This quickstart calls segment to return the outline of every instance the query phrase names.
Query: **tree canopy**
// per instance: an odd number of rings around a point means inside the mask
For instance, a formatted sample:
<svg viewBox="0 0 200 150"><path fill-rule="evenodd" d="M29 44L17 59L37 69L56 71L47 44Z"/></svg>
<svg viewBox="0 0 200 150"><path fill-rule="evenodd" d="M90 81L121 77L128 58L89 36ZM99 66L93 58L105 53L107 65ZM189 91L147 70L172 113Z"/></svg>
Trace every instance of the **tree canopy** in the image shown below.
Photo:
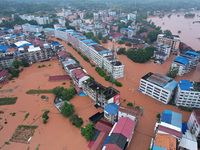
<svg viewBox="0 0 200 150"><path fill-rule="evenodd" d="M102 43L107 43L107 38L105 37L102 38Z"/></svg>
<svg viewBox="0 0 200 150"><path fill-rule="evenodd" d="M15 69L18 69L21 65L21 61L18 60L14 60L12 63L12 64Z"/></svg>
<svg viewBox="0 0 200 150"><path fill-rule="evenodd" d="M66 102L65 102L61 109L61 114L65 116L65 117L69 117L70 116L75 112L74 107L73 105Z"/></svg>
<svg viewBox="0 0 200 150"><path fill-rule="evenodd" d="M81 135L84 136L85 136L86 140L89 141L90 141L95 133L93 129L94 129L94 125L92 124L88 124L83 128L81 128Z"/></svg>
<svg viewBox="0 0 200 150"><path fill-rule="evenodd" d="M162 31L153 30L149 31L149 33L147 35L147 36L151 42L155 42L157 39L158 34L162 33Z"/></svg>
<svg viewBox="0 0 200 150"><path fill-rule="evenodd" d="M165 30L164 33L165 34L167 35L165 36L171 36L172 34L173 33L169 30Z"/></svg>

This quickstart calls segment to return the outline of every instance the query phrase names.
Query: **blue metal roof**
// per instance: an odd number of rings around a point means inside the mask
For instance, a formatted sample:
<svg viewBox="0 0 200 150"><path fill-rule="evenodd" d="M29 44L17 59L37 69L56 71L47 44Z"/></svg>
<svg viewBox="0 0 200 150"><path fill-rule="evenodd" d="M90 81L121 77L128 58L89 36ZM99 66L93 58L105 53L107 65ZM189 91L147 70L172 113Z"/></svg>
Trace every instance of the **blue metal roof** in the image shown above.
<svg viewBox="0 0 200 150"><path fill-rule="evenodd" d="M77 39L86 39L86 37L84 36L81 36L77 37Z"/></svg>
<svg viewBox="0 0 200 150"><path fill-rule="evenodd" d="M10 36L10 38L14 38L18 36L17 35L14 35Z"/></svg>
<svg viewBox="0 0 200 150"><path fill-rule="evenodd" d="M114 103L108 103L110 104L106 104L108 105L103 109L111 115L116 115L118 111L119 106Z"/></svg>
<svg viewBox="0 0 200 150"><path fill-rule="evenodd" d="M86 44L89 46L96 45L98 43L93 42L95 43Z"/></svg>
<svg viewBox="0 0 200 150"><path fill-rule="evenodd" d="M187 130L187 124L186 123L182 123L182 132L184 135Z"/></svg>
<svg viewBox="0 0 200 150"><path fill-rule="evenodd" d="M198 56L199 58L199 54L195 52L191 51L188 51L184 54L195 57Z"/></svg>
<svg viewBox="0 0 200 150"><path fill-rule="evenodd" d="M0 29L4 30L8 30L12 28L6 28L4 27Z"/></svg>
<svg viewBox="0 0 200 150"><path fill-rule="evenodd" d="M30 27L38 28L42 26L33 25L30 25Z"/></svg>
<svg viewBox="0 0 200 150"><path fill-rule="evenodd" d="M178 57L173 60L173 61L178 62L184 64L184 65L190 61L189 59L181 56L178 56Z"/></svg>
<svg viewBox="0 0 200 150"><path fill-rule="evenodd" d="M54 29L52 28L44 28L45 31L54 31Z"/></svg>
<svg viewBox="0 0 200 150"><path fill-rule="evenodd" d="M75 31L72 29L68 29L70 30L65 30L65 32L72 33Z"/></svg>
<svg viewBox="0 0 200 150"><path fill-rule="evenodd" d="M66 28L58 28L55 30L64 30Z"/></svg>
<svg viewBox="0 0 200 150"><path fill-rule="evenodd" d="M33 35L37 36L42 34L41 33L36 33Z"/></svg>
<svg viewBox="0 0 200 150"><path fill-rule="evenodd" d="M182 90L191 91L191 87L194 87L192 83L189 82L189 80L181 80L179 84L180 89Z"/></svg>
<svg viewBox="0 0 200 150"><path fill-rule="evenodd" d="M21 33L20 33L19 35L25 35Z"/></svg>
<svg viewBox="0 0 200 150"><path fill-rule="evenodd" d="M176 87L178 84L178 83L172 80L173 81L168 82L163 88L169 91L173 91Z"/></svg>
<svg viewBox="0 0 200 150"><path fill-rule="evenodd" d="M99 54L105 54L111 52L110 50L102 50L104 51L100 51Z"/></svg>
<svg viewBox="0 0 200 150"><path fill-rule="evenodd" d="M159 146L153 145L153 146L152 150L167 150L167 149Z"/></svg>
<svg viewBox="0 0 200 150"><path fill-rule="evenodd" d="M90 39L87 39L82 41L83 43L87 43L94 42L94 41Z"/></svg>
<svg viewBox="0 0 200 150"><path fill-rule="evenodd" d="M79 35L81 34L79 33L73 33L72 36Z"/></svg>
<svg viewBox="0 0 200 150"><path fill-rule="evenodd" d="M0 46L0 51L4 51L10 48L4 45L2 46Z"/></svg>
<svg viewBox="0 0 200 150"><path fill-rule="evenodd" d="M58 43L54 43L51 45L55 46L56 45L61 45Z"/></svg>
<svg viewBox="0 0 200 150"><path fill-rule="evenodd" d="M180 128L182 129L182 114L177 113L172 111L166 110L163 112L162 113L161 118L161 122L164 122Z"/></svg>
<svg viewBox="0 0 200 150"><path fill-rule="evenodd" d="M109 21L107 22L112 23L114 21Z"/></svg>

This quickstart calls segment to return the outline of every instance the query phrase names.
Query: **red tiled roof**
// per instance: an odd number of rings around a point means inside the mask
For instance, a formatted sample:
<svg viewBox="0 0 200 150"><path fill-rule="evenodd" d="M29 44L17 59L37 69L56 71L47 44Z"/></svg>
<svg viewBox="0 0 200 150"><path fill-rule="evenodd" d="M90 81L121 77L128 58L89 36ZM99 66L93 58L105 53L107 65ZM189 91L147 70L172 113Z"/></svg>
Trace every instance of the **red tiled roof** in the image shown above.
<svg viewBox="0 0 200 150"><path fill-rule="evenodd" d="M97 122L95 126L95 130L96 129L100 131L109 133L111 130L113 125L104 121L101 120Z"/></svg>
<svg viewBox="0 0 200 150"><path fill-rule="evenodd" d="M69 55L67 51L63 50L57 53L61 56L65 55Z"/></svg>
<svg viewBox="0 0 200 150"><path fill-rule="evenodd" d="M81 74L82 73L83 73L85 72L81 69L76 69L71 72L71 73L76 75L77 76Z"/></svg>
<svg viewBox="0 0 200 150"><path fill-rule="evenodd" d="M131 115L137 117L139 116L140 110L138 108L130 107L132 106L123 107L125 106L120 106L118 109L118 111Z"/></svg>
<svg viewBox="0 0 200 150"><path fill-rule="evenodd" d="M105 132L101 132L99 135L91 148L91 150L102 150L102 147L108 135L109 134Z"/></svg>
<svg viewBox="0 0 200 150"><path fill-rule="evenodd" d="M198 123L200 126L200 110L194 109L193 112L194 116L195 116Z"/></svg>
<svg viewBox="0 0 200 150"><path fill-rule="evenodd" d="M60 75L56 76L49 76L49 81L58 81L67 80L71 80L71 77L67 75Z"/></svg>
<svg viewBox="0 0 200 150"><path fill-rule="evenodd" d="M135 121L134 121L127 117L123 117L119 118L119 119L113 131L113 133L120 133L126 137L126 138L130 139L130 138L135 126Z"/></svg>
<svg viewBox="0 0 200 150"><path fill-rule="evenodd" d="M104 145L106 146L105 150L123 150L117 146L118 145L112 144L108 144Z"/></svg>
<svg viewBox="0 0 200 150"><path fill-rule="evenodd" d="M173 129L171 129L161 125L158 125L158 130L168 133L177 137L182 138L182 132L177 131Z"/></svg>
<svg viewBox="0 0 200 150"><path fill-rule="evenodd" d="M153 28L149 28L148 31L155 30Z"/></svg>
<svg viewBox="0 0 200 150"><path fill-rule="evenodd" d="M77 92L78 93L82 92L82 89L81 89L76 86L75 88Z"/></svg>
<svg viewBox="0 0 200 150"><path fill-rule="evenodd" d="M0 72L0 78L1 78L7 74L8 72L8 70L3 70L1 71Z"/></svg>
<svg viewBox="0 0 200 150"><path fill-rule="evenodd" d="M88 146L90 149L93 145L95 141L90 141L88 145Z"/></svg>
<svg viewBox="0 0 200 150"><path fill-rule="evenodd" d="M80 73L82 74L76 75L76 78L80 79L84 77L85 76L89 76L85 73Z"/></svg>

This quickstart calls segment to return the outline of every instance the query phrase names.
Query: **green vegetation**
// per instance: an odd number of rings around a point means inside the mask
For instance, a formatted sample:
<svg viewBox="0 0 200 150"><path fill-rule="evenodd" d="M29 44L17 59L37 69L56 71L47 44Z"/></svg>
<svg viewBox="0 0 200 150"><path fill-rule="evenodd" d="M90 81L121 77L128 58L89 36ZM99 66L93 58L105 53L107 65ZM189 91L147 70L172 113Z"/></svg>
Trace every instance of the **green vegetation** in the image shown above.
<svg viewBox="0 0 200 150"><path fill-rule="evenodd" d="M27 113L24 118L24 120L26 120L30 114L28 113Z"/></svg>
<svg viewBox="0 0 200 150"><path fill-rule="evenodd" d="M5 142L4 144L9 145L10 143L9 142Z"/></svg>
<svg viewBox="0 0 200 150"><path fill-rule="evenodd" d="M68 52L71 58L77 62L75 63L79 63L79 62L70 52Z"/></svg>
<svg viewBox="0 0 200 150"><path fill-rule="evenodd" d="M136 106L135 108L140 109L140 106Z"/></svg>
<svg viewBox="0 0 200 150"><path fill-rule="evenodd" d="M92 124L88 124L83 128L81 128L81 135L84 136L85 136L86 140L89 141L90 141L95 133L93 129L94 129L94 125Z"/></svg>
<svg viewBox="0 0 200 150"><path fill-rule="evenodd" d="M118 55L125 54L126 54L126 48L119 48L119 50L117 52Z"/></svg>
<svg viewBox="0 0 200 150"><path fill-rule="evenodd" d="M42 68L39 64L38 68Z"/></svg>
<svg viewBox="0 0 200 150"><path fill-rule="evenodd" d="M12 62L12 66L16 69L18 69L21 65L21 61L17 60L15 60Z"/></svg>
<svg viewBox="0 0 200 150"><path fill-rule="evenodd" d="M39 150L40 144L38 144L38 147L37 145L36 150Z"/></svg>
<svg viewBox="0 0 200 150"><path fill-rule="evenodd" d="M15 104L17 99L17 97L3 97L5 98L0 98L0 106L3 105L8 105Z"/></svg>
<svg viewBox="0 0 200 150"><path fill-rule="evenodd" d="M29 67L30 65L25 58L22 58L21 62L24 67Z"/></svg>
<svg viewBox="0 0 200 150"><path fill-rule="evenodd" d="M62 39L58 38L56 38L57 40L62 41Z"/></svg>
<svg viewBox="0 0 200 150"><path fill-rule="evenodd" d="M75 112L74 107L73 105L66 102L65 102L61 109L61 114L63 114L63 116L68 117L70 116Z"/></svg>
<svg viewBox="0 0 200 150"><path fill-rule="evenodd" d="M133 107L133 103L131 102L130 102L126 104L128 105L126 106L130 106Z"/></svg>
<svg viewBox="0 0 200 150"><path fill-rule="evenodd" d="M187 13L189 14L185 14L184 17L195 17L195 14Z"/></svg>
<svg viewBox="0 0 200 150"><path fill-rule="evenodd" d="M47 122L47 120L45 119L43 119L43 124L46 124Z"/></svg>
<svg viewBox="0 0 200 150"><path fill-rule="evenodd" d="M14 117L16 113L14 112L12 113L9 114Z"/></svg>
<svg viewBox="0 0 200 150"><path fill-rule="evenodd" d="M78 115L77 114L73 114L69 117L71 118L69 119L72 124L73 125L74 125L79 128L83 123L83 122L82 118L78 117Z"/></svg>
<svg viewBox="0 0 200 150"><path fill-rule="evenodd" d="M178 32L180 35L181 31L181 30L179 30Z"/></svg>
<svg viewBox="0 0 200 150"><path fill-rule="evenodd" d="M102 38L102 43L107 43L107 38L105 37Z"/></svg>
<svg viewBox="0 0 200 150"><path fill-rule="evenodd" d="M102 32L99 32L98 35L98 39L101 40L102 40L103 37Z"/></svg>
<svg viewBox="0 0 200 150"><path fill-rule="evenodd" d="M151 42L155 42L157 39L158 34L161 34L163 32L161 30L157 31L158 30L153 30L149 31L149 33L147 35L147 36Z"/></svg>
<svg viewBox="0 0 200 150"><path fill-rule="evenodd" d="M190 108L182 106L179 106L180 110L189 111L187 112L191 112L194 111L192 110L196 108L191 108Z"/></svg>
<svg viewBox="0 0 200 150"><path fill-rule="evenodd" d="M170 18L172 14L170 14L169 13L168 18Z"/></svg>
<svg viewBox="0 0 200 150"><path fill-rule="evenodd" d="M47 65L50 66L51 66L51 64Z"/></svg>
<svg viewBox="0 0 200 150"><path fill-rule="evenodd" d="M169 72L165 75L172 78L176 78L179 71L180 70L176 67L171 68L173 67L171 67L169 71Z"/></svg>
<svg viewBox="0 0 200 150"><path fill-rule="evenodd" d="M161 115L159 112L156 117L157 117L158 121L160 121Z"/></svg>
<svg viewBox="0 0 200 150"><path fill-rule="evenodd" d="M130 42L125 45L131 47L132 45L132 43Z"/></svg>
<svg viewBox="0 0 200 150"><path fill-rule="evenodd" d="M165 29L164 34L166 34L166 36L172 36L172 32L170 30L166 30Z"/></svg>
<svg viewBox="0 0 200 150"><path fill-rule="evenodd" d="M20 70L16 70L8 69L8 71L11 75L12 76L8 79L11 80L12 80L13 77L19 77L19 75L21 71Z"/></svg>
<svg viewBox="0 0 200 150"><path fill-rule="evenodd" d="M154 47L148 47L144 49L139 48L138 50L129 49L126 54L127 54L127 57L133 61L137 63L144 63L150 60L153 55L156 48Z"/></svg>
<svg viewBox="0 0 200 150"><path fill-rule="evenodd" d="M27 91L26 94L37 94L48 93L52 93L52 90L38 90L40 89L36 90L30 89L32 90Z"/></svg>
<svg viewBox="0 0 200 150"><path fill-rule="evenodd" d="M66 83L67 82L63 82L62 85L65 85Z"/></svg>

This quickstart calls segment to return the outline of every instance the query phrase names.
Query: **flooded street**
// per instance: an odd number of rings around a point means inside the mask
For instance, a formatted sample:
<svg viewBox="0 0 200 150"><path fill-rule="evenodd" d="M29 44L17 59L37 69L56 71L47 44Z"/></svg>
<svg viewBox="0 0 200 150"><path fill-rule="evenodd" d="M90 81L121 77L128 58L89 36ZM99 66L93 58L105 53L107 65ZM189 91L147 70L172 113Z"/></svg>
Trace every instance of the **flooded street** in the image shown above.
<svg viewBox="0 0 200 150"><path fill-rule="evenodd" d="M155 17L151 16L147 19L148 21L152 20L152 22L154 22L156 26L161 26L161 29L164 30L169 29L172 33L173 34L178 35L181 37L181 41L185 43L189 46L193 48L195 50L200 50L200 39L197 38L200 38L200 23L192 23L195 21L200 21L200 13L199 11L197 12L190 12L196 14L194 18L186 18L184 17L185 13L172 13L171 17L169 19L168 14L161 18L157 16ZM181 33L179 35L178 32L180 29ZM177 16L180 15L179 17Z"/></svg>

